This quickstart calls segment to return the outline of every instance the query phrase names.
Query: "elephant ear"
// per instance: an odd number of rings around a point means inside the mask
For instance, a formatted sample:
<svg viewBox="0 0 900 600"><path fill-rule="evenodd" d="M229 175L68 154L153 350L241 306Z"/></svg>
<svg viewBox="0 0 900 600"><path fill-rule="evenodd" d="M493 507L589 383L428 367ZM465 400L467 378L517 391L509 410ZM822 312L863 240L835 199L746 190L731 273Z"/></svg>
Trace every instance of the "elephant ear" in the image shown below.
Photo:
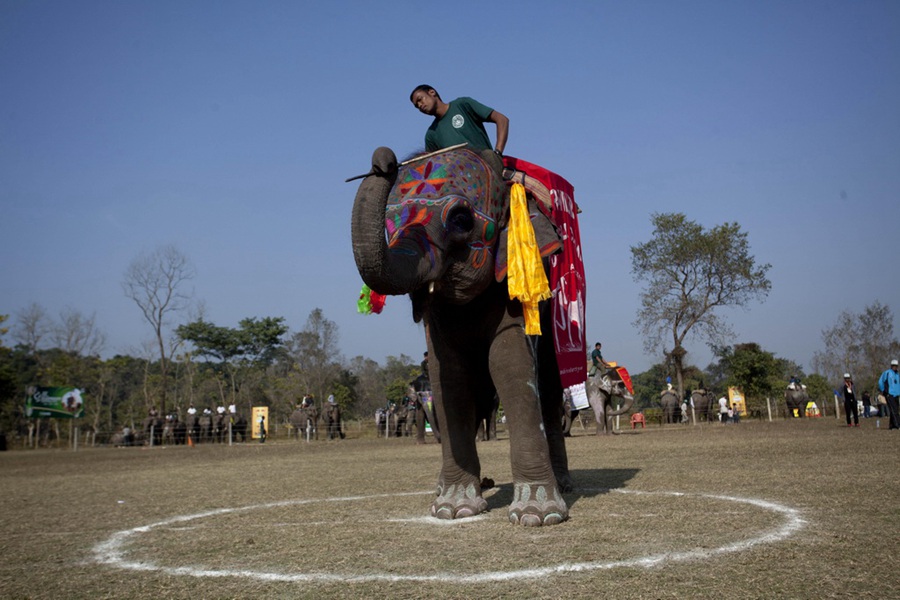
<svg viewBox="0 0 900 600"><path fill-rule="evenodd" d="M530 218L541 257L547 257L561 251L563 244L557 229L548 216L540 209L530 192L527 196L527 204ZM502 281L507 275L508 225L502 228L500 232L495 262L495 277L498 282ZM505 215L504 222L509 223L508 215Z"/></svg>

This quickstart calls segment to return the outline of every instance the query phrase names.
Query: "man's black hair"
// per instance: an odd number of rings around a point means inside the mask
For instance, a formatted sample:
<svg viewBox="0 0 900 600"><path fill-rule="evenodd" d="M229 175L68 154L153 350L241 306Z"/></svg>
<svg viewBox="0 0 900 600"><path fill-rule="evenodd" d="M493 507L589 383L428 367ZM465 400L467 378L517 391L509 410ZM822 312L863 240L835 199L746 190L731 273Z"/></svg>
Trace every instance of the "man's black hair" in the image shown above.
<svg viewBox="0 0 900 600"><path fill-rule="evenodd" d="M410 101L413 102L413 97L417 91L422 91L426 93L433 90L438 99L440 99L440 94L430 85L426 84L422 84L413 89L410 95Z"/></svg>

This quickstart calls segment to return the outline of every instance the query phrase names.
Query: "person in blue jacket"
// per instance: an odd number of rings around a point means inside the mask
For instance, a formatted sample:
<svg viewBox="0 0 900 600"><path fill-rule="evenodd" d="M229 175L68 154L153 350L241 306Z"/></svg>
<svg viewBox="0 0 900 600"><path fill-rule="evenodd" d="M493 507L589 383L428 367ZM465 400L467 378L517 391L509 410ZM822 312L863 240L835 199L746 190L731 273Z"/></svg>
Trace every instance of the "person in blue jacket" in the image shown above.
<svg viewBox="0 0 900 600"><path fill-rule="evenodd" d="M886 370L879 379L878 384L878 388L886 398L890 424L889 429L900 429L900 406L898 406L898 398L900 398L900 373L898 373L898 360L894 358L891 362L890 369Z"/></svg>

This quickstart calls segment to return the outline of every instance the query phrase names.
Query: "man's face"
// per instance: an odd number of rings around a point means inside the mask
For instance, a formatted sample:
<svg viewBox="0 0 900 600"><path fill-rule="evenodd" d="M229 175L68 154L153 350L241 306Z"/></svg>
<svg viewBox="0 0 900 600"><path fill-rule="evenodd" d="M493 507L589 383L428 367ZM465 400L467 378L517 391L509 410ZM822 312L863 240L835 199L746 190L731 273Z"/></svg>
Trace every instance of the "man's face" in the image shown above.
<svg viewBox="0 0 900 600"><path fill-rule="evenodd" d="M432 90L425 91L421 90L417 90L412 97L412 104L421 112L427 115L434 115L437 107L437 99L436 92Z"/></svg>

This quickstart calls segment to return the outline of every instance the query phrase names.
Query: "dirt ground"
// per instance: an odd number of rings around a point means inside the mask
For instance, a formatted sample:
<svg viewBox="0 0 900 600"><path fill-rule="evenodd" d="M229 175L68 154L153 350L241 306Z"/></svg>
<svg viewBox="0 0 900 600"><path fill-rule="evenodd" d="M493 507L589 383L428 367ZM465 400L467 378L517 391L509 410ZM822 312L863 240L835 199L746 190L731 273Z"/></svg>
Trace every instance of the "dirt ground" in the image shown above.
<svg viewBox="0 0 900 600"><path fill-rule="evenodd" d="M487 495L490 512L474 519L446 523L426 518L439 467L440 449L435 443L418 446L410 439L356 439L311 443L284 440L228 446L15 451L0 453L0 598L422 598L900 598L900 571L896 563L900 528L900 432L876 429L874 418L851 430L833 418L656 427L599 438L576 424L567 446L577 490L566 495L572 518L558 526L530 530L509 524L505 511L512 496L507 439L479 443L483 474L498 483Z"/></svg>

